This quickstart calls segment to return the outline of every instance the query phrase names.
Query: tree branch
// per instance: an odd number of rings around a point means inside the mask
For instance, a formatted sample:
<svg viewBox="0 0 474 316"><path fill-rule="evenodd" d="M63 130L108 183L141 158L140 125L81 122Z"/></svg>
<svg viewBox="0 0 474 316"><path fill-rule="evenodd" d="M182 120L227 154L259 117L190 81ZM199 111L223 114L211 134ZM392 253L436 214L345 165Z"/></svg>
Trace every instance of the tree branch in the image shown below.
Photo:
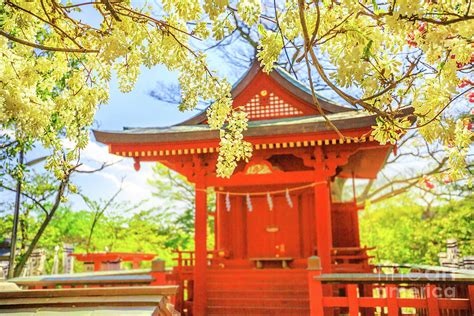
<svg viewBox="0 0 474 316"><path fill-rule="evenodd" d="M30 42L22 39L20 39L2 30L0 30L0 35L4 36L10 40L18 43L24 45L42 50L46 51L63 52L69 52L74 53L72 52L81 53L97 53L100 51L98 50L93 49L69 48L64 48L47 46Z"/></svg>

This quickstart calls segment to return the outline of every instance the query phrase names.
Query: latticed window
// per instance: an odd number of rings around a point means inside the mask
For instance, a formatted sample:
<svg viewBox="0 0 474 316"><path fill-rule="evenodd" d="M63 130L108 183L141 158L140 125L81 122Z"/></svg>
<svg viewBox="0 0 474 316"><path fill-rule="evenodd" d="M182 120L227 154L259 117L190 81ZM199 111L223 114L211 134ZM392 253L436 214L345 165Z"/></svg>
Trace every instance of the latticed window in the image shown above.
<svg viewBox="0 0 474 316"><path fill-rule="evenodd" d="M279 118L296 116L300 116L304 114L301 110L289 104L277 96L273 93L267 94L265 89L258 94L253 97L248 103L244 105L244 109L247 113L250 120L258 120L274 118Z"/></svg>

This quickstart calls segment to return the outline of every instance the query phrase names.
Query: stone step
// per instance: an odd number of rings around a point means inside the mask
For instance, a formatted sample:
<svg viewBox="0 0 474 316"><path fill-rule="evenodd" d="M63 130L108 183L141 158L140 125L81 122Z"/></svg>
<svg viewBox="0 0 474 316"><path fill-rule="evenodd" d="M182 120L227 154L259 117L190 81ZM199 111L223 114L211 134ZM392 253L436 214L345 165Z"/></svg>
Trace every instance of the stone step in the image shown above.
<svg viewBox="0 0 474 316"><path fill-rule="evenodd" d="M270 274L260 275L256 274L248 275L223 275L215 274L217 275L208 274L207 277L208 280L219 280L223 281L242 280L248 281L267 280L295 281L307 281L308 275L296 275L298 274L290 275L286 275L282 274L282 275L275 274L269 275Z"/></svg>
<svg viewBox="0 0 474 316"><path fill-rule="evenodd" d="M207 282L206 287L207 291L232 290L300 290L307 289L308 287L307 283L293 283L271 282L248 283L244 282L234 282L230 283L226 282Z"/></svg>
<svg viewBox="0 0 474 316"><path fill-rule="evenodd" d="M288 298L301 298L308 299L309 295L308 289L298 289L290 290L286 289L276 289L259 290L249 289L241 290L237 289L215 290L208 290L207 295L209 299L224 298Z"/></svg>
<svg viewBox="0 0 474 316"><path fill-rule="evenodd" d="M229 270L213 271L207 275L207 282L206 286L208 299L207 303L208 307L208 315L309 315L309 300L307 270L299 270L267 269L259 270L255 269L250 271Z"/></svg>
<svg viewBox="0 0 474 316"><path fill-rule="evenodd" d="M232 276L239 275L293 275L307 275L307 270L303 269L244 269L246 270L238 269L210 269L208 275L228 275Z"/></svg>
<svg viewBox="0 0 474 316"><path fill-rule="evenodd" d="M259 316L283 316L281 315L290 316L306 316L310 314L309 308L290 308L268 307L253 307L243 306L239 307L217 306L208 306L206 315L211 316L240 316L244 315Z"/></svg>
<svg viewBox="0 0 474 316"><path fill-rule="evenodd" d="M220 298L216 299L208 299L207 302L208 306L215 306L238 307L242 306L249 307L254 307L259 308L263 307L276 308L309 308L309 297L303 298L259 298L232 298L224 299Z"/></svg>

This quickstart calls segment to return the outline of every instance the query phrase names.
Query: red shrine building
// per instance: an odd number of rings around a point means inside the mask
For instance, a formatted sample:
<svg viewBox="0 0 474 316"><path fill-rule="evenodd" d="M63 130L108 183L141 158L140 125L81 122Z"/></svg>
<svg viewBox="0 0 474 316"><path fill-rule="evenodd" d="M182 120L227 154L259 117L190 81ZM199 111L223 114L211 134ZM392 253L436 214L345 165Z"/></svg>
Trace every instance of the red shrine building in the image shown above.
<svg viewBox="0 0 474 316"><path fill-rule="evenodd" d="M218 178L215 170L219 145L219 133L207 125L205 112L174 126L158 128L126 128L122 131L94 131L97 141L108 145L110 153L134 159L136 170L143 162L158 162L183 175L195 186L195 251L178 253L177 263L170 278L180 285L181 296L176 300L177 308L194 315L242 315L251 309L261 311L261 315L309 315L310 309L307 270L309 257L318 256L322 273L362 273L371 271L366 250L359 244L358 209L355 201L343 202L331 195L331 184L338 178L374 179L382 167L391 149L391 145L381 145L370 136L371 128L376 122L376 117L340 106L322 97L317 97L323 112L344 136L340 137L315 107L310 90L279 68L266 75L256 62L234 86L232 92L234 106L244 108L249 118L249 125L244 137L253 145L253 154L249 162L241 161L231 178ZM214 249L208 249L208 218L214 217ZM207 193L216 194L216 210L207 209Z"/></svg>

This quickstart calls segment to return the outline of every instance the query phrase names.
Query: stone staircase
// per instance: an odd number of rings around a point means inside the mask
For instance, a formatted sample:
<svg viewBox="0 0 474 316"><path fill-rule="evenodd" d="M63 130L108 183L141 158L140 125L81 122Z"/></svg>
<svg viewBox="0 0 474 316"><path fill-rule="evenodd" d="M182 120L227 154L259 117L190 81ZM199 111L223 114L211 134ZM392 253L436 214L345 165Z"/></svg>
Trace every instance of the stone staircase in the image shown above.
<svg viewBox="0 0 474 316"><path fill-rule="evenodd" d="M286 269L237 270L231 269L224 270L211 270L208 272L207 287L207 315L211 316L216 315L298 315L300 316L309 315L309 299L306 270Z"/></svg>

